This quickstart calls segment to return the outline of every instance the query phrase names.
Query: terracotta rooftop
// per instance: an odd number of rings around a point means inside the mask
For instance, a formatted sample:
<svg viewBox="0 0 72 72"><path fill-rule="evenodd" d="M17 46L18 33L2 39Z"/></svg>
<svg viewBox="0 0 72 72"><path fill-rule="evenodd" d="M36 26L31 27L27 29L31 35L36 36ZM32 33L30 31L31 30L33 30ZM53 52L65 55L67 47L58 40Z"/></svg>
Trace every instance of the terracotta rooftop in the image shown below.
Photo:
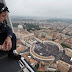
<svg viewBox="0 0 72 72"><path fill-rule="evenodd" d="M37 64L37 61L31 58L30 57L30 61L29 59L30 63L35 63L36 62Z"/></svg>
<svg viewBox="0 0 72 72"><path fill-rule="evenodd" d="M38 68L38 71L44 71L44 67L40 67L42 68Z"/></svg>
<svg viewBox="0 0 72 72"><path fill-rule="evenodd" d="M29 58L26 53L24 53L20 56L24 57L28 62L29 60Z"/></svg>
<svg viewBox="0 0 72 72"><path fill-rule="evenodd" d="M18 44L19 47L15 50L19 53L25 51L26 47L20 44Z"/></svg>

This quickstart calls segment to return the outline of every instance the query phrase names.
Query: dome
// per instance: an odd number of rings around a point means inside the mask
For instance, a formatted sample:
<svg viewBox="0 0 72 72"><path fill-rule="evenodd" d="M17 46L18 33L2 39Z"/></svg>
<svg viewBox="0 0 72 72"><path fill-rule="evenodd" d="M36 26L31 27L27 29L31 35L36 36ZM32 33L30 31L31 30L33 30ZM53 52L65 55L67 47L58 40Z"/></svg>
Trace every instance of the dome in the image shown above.
<svg viewBox="0 0 72 72"><path fill-rule="evenodd" d="M18 25L18 28L23 28L23 26L22 25Z"/></svg>

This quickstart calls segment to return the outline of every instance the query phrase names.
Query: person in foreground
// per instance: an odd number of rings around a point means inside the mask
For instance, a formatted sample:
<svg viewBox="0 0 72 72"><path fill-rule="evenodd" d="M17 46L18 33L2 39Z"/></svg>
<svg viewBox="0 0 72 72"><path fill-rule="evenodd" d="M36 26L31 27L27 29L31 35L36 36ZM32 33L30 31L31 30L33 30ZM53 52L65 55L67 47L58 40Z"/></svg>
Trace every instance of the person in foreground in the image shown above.
<svg viewBox="0 0 72 72"><path fill-rule="evenodd" d="M9 12L8 7L7 9L7 5L6 7L3 3L0 3L0 53L1 51L4 52L8 52L8 58L11 58L18 59L22 56L12 53L14 52L12 51L16 49L16 37L14 33L13 33L11 28L7 25L6 18L7 12Z"/></svg>

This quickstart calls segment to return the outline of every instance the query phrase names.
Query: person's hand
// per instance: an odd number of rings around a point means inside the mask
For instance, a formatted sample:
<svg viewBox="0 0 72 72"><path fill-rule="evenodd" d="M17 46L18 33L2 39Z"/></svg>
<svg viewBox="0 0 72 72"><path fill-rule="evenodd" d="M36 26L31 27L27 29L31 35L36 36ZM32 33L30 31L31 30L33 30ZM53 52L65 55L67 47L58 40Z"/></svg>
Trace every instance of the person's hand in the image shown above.
<svg viewBox="0 0 72 72"><path fill-rule="evenodd" d="M8 35L4 42L5 46L5 50L9 51L12 47L12 42L10 37Z"/></svg>
<svg viewBox="0 0 72 72"><path fill-rule="evenodd" d="M4 43L3 45L0 45L0 50L6 51Z"/></svg>

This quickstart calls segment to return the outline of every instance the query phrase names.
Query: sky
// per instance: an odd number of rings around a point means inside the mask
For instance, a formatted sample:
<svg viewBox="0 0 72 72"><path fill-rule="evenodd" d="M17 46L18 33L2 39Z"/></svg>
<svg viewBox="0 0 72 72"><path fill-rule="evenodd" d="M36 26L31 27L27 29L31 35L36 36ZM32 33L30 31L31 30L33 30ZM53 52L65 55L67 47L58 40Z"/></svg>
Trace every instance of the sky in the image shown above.
<svg viewBox="0 0 72 72"><path fill-rule="evenodd" d="M72 18L72 0L4 0L6 1L6 5L8 6L10 13L8 13L12 16L16 15L17 16L36 16L40 17L38 16L43 17L50 17L65 18Z"/></svg>

